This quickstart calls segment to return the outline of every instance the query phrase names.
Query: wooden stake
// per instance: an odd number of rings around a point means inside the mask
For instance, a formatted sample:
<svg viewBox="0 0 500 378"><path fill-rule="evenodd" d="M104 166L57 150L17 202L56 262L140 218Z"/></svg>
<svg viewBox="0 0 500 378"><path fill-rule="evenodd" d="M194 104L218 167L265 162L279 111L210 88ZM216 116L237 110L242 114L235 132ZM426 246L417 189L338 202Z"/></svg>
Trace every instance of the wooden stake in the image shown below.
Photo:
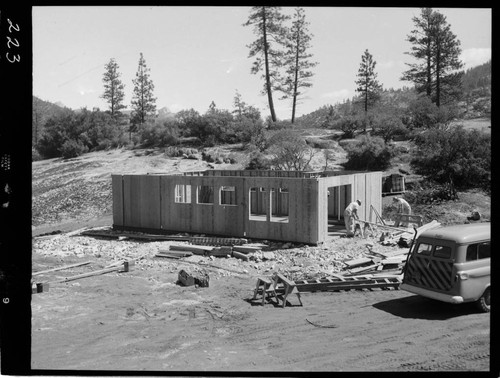
<svg viewBox="0 0 500 378"><path fill-rule="evenodd" d="M42 271L40 271L32 273L32 276L34 276L50 272L55 271L67 269L74 267L76 267L89 264L91 263L91 261L87 261L85 262L77 263L60 267L58 267Z"/></svg>

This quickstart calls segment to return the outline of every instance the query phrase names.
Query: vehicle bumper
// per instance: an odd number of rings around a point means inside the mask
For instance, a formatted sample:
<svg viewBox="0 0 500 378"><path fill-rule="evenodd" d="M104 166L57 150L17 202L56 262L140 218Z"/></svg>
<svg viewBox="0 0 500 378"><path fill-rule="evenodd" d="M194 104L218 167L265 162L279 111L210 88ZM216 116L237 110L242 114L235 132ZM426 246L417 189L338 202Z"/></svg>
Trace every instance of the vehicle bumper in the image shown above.
<svg viewBox="0 0 500 378"><path fill-rule="evenodd" d="M416 294L433 299L445 302L457 304L465 302L463 296L454 296L437 292L430 290L424 288L418 287L404 283L400 284L400 289Z"/></svg>

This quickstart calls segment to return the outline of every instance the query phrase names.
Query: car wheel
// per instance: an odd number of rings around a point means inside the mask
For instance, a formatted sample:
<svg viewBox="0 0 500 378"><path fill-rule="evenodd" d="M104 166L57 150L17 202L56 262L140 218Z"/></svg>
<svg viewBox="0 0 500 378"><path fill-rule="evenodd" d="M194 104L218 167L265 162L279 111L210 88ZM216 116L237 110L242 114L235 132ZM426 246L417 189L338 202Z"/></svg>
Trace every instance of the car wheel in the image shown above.
<svg viewBox="0 0 500 378"><path fill-rule="evenodd" d="M476 304L479 310L483 312L490 312L490 288L487 288L483 294L476 302Z"/></svg>

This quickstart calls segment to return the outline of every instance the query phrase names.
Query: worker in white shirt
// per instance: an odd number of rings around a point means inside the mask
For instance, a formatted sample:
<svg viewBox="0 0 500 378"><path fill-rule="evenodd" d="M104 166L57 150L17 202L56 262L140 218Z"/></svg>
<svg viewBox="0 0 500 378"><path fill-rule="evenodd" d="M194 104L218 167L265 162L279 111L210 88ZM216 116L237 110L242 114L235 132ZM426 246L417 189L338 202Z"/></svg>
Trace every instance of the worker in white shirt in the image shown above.
<svg viewBox="0 0 500 378"><path fill-rule="evenodd" d="M345 208L344 215L344 219L347 232L347 236L354 236L355 227L354 226L354 220L359 220L359 217L357 213L358 210L361 205L361 201L359 200L355 200L357 201L351 203Z"/></svg>
<svg viewBox="0 0 500 378"><path fill-rule="evenodd" d="M404 214L411 215L411 207L407 201L400 197L393 197L393 202L397 205L397 209L398 215ZM403 227L408 225L407 221L402 223ZM394 226L399 226L399 220L396 225Z"/></svg>

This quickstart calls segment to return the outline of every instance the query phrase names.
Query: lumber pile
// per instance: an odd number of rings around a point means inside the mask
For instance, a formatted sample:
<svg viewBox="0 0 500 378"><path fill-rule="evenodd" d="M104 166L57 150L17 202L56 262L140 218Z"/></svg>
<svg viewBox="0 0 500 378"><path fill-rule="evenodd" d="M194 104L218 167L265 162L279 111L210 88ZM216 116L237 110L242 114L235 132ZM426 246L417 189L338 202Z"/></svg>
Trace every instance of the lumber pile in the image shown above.
<svg viewBox="0 0 500 378"><path fill-rule="evenodd" d="M249 260L251 254L258 252L262 252L262 248L267 246L263 244L245 245L236 245L226 246L222 245L218 246L183 244L177 244L173 245L170 245L168 250L164 249L160 249L156 255L156 257L164 257L176 259L179 259L183 257L188 257L194 254L197 255L211 257L234 257L245 261Z"/></svg>
<svg viewBox="0 0 500 378"><path fill-rule="evenodd" d="M403 249L392 252L378 252L374 250L372 244L367 244L368 251L365 253L366 257L348 260L344 261L345 266L343 270L345 271L346 275L354 275L362 273L375 273L380 272L384 273L389 270L394 271L402 271L413 240L423 232L427 230L439 227L440 223L435 220L416 229L408 231L404 231L397 234L398 240L395 239L395 236L387 233L381 235L381 245L399 245Z"/></svg>

